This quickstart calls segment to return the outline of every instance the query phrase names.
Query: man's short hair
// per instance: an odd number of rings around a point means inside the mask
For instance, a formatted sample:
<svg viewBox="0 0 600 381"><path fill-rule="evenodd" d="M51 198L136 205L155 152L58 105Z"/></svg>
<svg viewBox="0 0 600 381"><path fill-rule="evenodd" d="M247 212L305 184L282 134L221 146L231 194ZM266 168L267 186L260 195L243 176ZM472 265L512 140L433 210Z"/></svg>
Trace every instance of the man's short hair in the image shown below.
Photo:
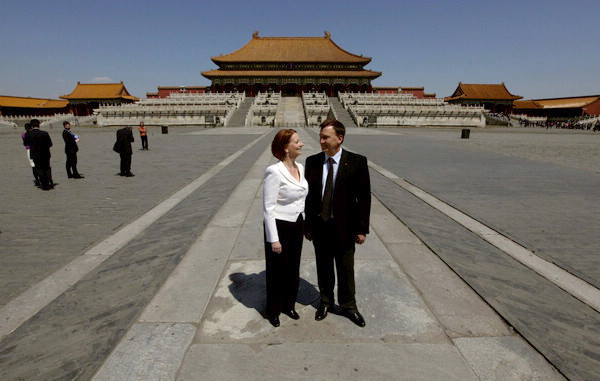
<svg viewBox="0 0 600 381"><path fill-rule="evenodd" d="M63 121L63 126L66 126L68 123L70 126L70 122L68 121Z"/></svg>
<svg viewBox="0 0 600 381"><path fill-rule="evenodd" d="M33 128L39 128L40 124L40 121L37 119L32 119L30 122L30 126Z"/></svg>
<svg viewBox="0 0 600 381"><path fill-rule="evenodd" d="M344 124L339 121L333 118L329 118L324 121L320 124L320 128L321 130L326 127L331 126L333 127L335 131L337 136L340 136L345 137L345 134L346 130Z"/></svg>

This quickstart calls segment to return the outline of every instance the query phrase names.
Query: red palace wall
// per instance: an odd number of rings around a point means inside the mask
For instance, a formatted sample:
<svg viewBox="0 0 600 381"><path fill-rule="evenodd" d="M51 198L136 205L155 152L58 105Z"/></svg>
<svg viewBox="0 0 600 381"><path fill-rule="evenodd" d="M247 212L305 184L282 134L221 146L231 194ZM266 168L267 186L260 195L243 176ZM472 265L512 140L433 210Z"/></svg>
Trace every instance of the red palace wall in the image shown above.
<svg viewBox="0 0 600 381"><path fill-rule="evenodd" d="M411 94L417 98L419 99L423 99L424 97L424 88L401 88L401 93L405 93Z"/></svg>
<svg viewBox="0 0 600 381"><path fill-rule="evenodd" d="M158 98L164 98L173 93L203 93L207 92L211 89L205 86L199 87L198 86L194 87L189 87L159 87L157 92L158 94Z"/></svg>
<svg viewBox="0 0 600 381"><path fill-rule="evenodd" d="M584 112L589 115L600 115L600 99L583 108Z"/></svg>

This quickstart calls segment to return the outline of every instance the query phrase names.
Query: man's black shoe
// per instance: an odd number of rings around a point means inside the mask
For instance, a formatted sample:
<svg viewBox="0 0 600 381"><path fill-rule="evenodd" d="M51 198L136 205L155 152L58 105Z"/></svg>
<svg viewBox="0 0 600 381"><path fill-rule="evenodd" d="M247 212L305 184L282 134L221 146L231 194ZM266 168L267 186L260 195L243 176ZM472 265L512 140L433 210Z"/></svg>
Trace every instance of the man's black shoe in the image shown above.
<svg viewBox="0 0 600 381"><path fill-rule="evenodd" d="M292 319L297 320L300 318L298 312L293 309L292 309L288 311L284 311L283 313Z"/></svg>
<svg viewBox="0 0 600 381"><path fill-rule="evenodd" d="M362 316L358 311L344 311L344 315L350 319L355 324L360 327L365 327L366 324L363 317Z"/></svg>
<svg viewBox="0 0 600 381"><path fill-rule="evenodd" d="M124 176L127 177L134 177L135 175L134 174L130 172L131 173L128 173Z"/></svg>
<svg viewBox="0 0 600 381"><path fill-rule="evenodd" d="M73 175L75 176L71 176L75 179L82 179L85 177L81 175Z"/></svg>
<svg viewBox="0 0 600 381"><path fill-rule="evenodd" d="M323 320L327 316L328 310L328 306L324 305L325 304L320 304L317 309L316 313L315 314L315 320L319 321Z"/></svg>
<svg viewBox="0 0 600 381"><path fill-rule="evenodd" d="M270 317L269 320L270 324L275 327L279 327L280 325L280 321L278 316L274 316L276 317Z"/></svg>

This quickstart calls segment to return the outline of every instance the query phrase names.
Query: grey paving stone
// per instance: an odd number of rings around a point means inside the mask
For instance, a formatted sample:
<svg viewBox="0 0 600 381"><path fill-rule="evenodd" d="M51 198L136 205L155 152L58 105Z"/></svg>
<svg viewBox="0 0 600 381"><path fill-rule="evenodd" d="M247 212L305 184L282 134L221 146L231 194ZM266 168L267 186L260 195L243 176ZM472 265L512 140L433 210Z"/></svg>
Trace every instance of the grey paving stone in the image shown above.
<svg viewBox="0 0 600 381"><path fill-rule="evenodd" d="M90 379L118 342L132 358L119 364L122 369L142 358L134 372L142 378L149 374L171 375L193 333L193 325L133 324L161 287L165 298L156 305L163 309L147 320L201 321L178 379L225 379L229 376L266 379L284 369L292 369L277 379L325 378L332 379L404 379L474 379L492 369L504 369L501 364L465 354L472 349L501 350L509 357L528 347L511 336L506 340L460 341L465 351L462 355L445 335L480 334L495 326L462 324L449 330L453 317L451 299L469 297L463 291L452 287L428 300L442 284L426 284L428 276L440 279L441 268L424 255L421 239L554 363L573 379L596 378L599 316L506 258L418 202L373 174L373 189L389 208L420 237L415 239L406 228L390 239L390 229L377 230L357 252L357 289L359 306L368 323L362 330L340 315L331 314L322 322L313 321L318 300L312 246L308 241L304 245L298 322L282 317L282 326L275 331L260 314L264 305L264 271L259 192L237 204L249 210L247 215L221 214L217 220L227 229L239 229L239 241L226 254L209 245L210 255L184 269L190 276L182 283L162 284L189 249L247 173L259 178L265 170L253 165L267 146L274 129L184 129L172 128L168 136L151 129L149 152L134 152L134 179L115 177L119 159L110 150L116 129L81 129L80 170L88 177L81 181L64 179L61 130L51 132L55 142L53 164L59 186L50 193L34 189L18 131L0 132L0 151L12 181L1 183L3 220L0 238L0 287L4 287L0 305L90 248L94 244L146 211L261 134L268 133L263 142L235 162L151 227L0 343L0 379ZM527 184L540 177L521 177L505 184L521 186L507 198L507 190L497 190L499 182L480 173L489 162L502 167L502 160L441 139L430 145L429 136L408 138L393 131L355 129L348 132L348 144L386 168L448 191L452 179L461 182L454 192L441 193L446 200L467 201L470 190L478 199L470 212L476 215L500 199L513 208L547 207L550 197L538 204L530 203ZM196 305L176 296L164 303L180 286L200 294ZM513 159L497 172L503 180L519 170L520 160ZM576 177L569 177L562 191L571 192L564 202L586 186L569 187ZM561 235L552 245L559 251L570 249L570 240ZM496 227L511 221L509 209L499 211ZM300 129L302 140L316 138L316 129ZM307 141L306 155L319 151L315 140ZM195 285L193 275L209 274L213 277ZM160 348L168 341L178 349L160 354ZM523 232L524 238L545 237L532 229ZM521 356L533 360L522 369L533 369L541 358ZM221 281L217 283L226 259L230 260ZM218 288L203 314L215 283ZM527 163L525 173L534 173L534 166ZM575 222L569 216L559 229ZM165 305L176 313L163 315ZM472 167L480 172L465 175ZM385 251L390 250L399 267ZM556 178L543 184L554 186ZM423 275L419 283L414 271ZM201 265L200 274L191 274ZM577 210L587 199L575 205ZM483 314L477 310L473 319Z"/></svg>
<svg viewBox="0 0 600 381"><path fill-rule="evenodd" d="M181 364L181 361L191 342L196 329L193 325L185 324L161 324L144 323L133 325L123 340L124 344L119 346L108 360L93 378L94 381L150 380L174 380Z"/></svg>
<svg viewBox="0 0 600 381"><path fill-rule="evenodd" d="M257 380L408 380L413 381L448 380L465 381L478 379L455 348L447 344L429 344L325 343L286 343L273 344L196 344L191 347L177 379L181 381L234 379ZM427 366L414 366L425 362Z"/></svg>
<svg viewBox="0 0 600 381"><path fill-rule="evenodd" d="M11 334L0 343L0 379L16 379L88 378L94 373L154 295L179 261L206 226L268 143L268 139L249 150L134 239ZM132 189L127 189L129 195L138 194ZM187 158L181 157L179 164L185 163ZM247 135L253 141L257 136ZM237 139L226 137L232 143ZM180 139L189 139L182 135Z"/></svg>
<svg viewBox="0 0 600 381"><path fill-rule="evenodd" d="M0 306L66 264L103 238L110 235L123 224L141 215L219 162L256 138L255 134L221 135L204 135L204 129L194 129L200 134L190 135L188 129L174 128L169 135L159 135L156 128L150 128L150 151L134 151L132 169L137 176L131 179L117 176L119 159L111 148L115 138L115 128L80 128L75 132L81 137L78 168L87 178L80 180L66 179L64 145L61 135L62 129L49 130L54 143L52 161L54 180L60 184L53 191L43 192L33 186L30 166L26 160L19 130L0 135L0 151L7 172L2 175L11 181L0 181L3 208L0 242L0 287L3 291L0 295Z"/></svg>
<svg viewBox="0 0 600 381"><path fill-rule="evenodd" d="M402 135L380 137L371 135L348 136L348 144L374 162L448 203L454 207L503 233L541 256L594 285L600 288L600 256L596 255L600 243L600 205L597 201L597 191L600 187L600 177L597 172L600 167L596 164L596 173L555 164L555 158L567 150L591 163L598 163L597 154L600 138L594 134L543 134L526 131L519 133L494 133L478 132L475 146L504 147L507 153L503 156L498 148L492 152L474 148L473 142L460 142L458 130L454 139L434 137L444 132L413 132L407 129L398 129ZM523 154L538 150L536 161L510 155L517 144ZM538 141L546 142L545 154L538 151L544 147ZM552 141L547 140L548 135L560 138ZM579 147L586 147L585 153Z"/></svg>
<svg viewBox="0 0 600 381"><path fill-rule="evenodd" d="M504 380L526 380L539 381L564 380L565 378L546 362L544 358L537 353L530 350L528 345L519 337L515 336L509 337L465 338L457 338L453 340L461 353L475 372L479 379L483 381Z"/></svg>
<svg viewBox="0 0 600 381"><path fill-rule="evenodd" d="M389 186L389 182L380 175L372 173L373 191L381 201L442 259L505 319L556 367L570 379L593 379L599 376L600 363L597 356L600 346L600 314L481 239L422 202L415 202L415 197L402 189Z"/></svg>
<svg viewBox="0 0 600 381"><path fill-rule="evenodd" d="M294 321L282 316L282 326L276 330L262 317L265 301L264 261L232 261L225 270L205 313L195 341L205 343L242 342L345 342L349 341L378 342L426 342L439 343L448 341L441 328L404 275L391 260L357 260L355 264L357 299L357 304L367 323L366 327L360 329L343 316L331 314L321 322L314 321L314 312L319 300L314 260L302 260L301 281L297 308L302 320Z"/></svg>

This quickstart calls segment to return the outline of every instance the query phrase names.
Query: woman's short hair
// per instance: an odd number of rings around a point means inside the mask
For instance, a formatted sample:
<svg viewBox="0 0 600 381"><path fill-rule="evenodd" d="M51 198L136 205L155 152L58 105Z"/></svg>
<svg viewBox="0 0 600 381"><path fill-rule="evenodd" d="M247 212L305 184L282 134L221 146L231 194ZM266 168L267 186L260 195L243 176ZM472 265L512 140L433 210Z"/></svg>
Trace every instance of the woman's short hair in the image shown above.
<svg viewBox="0 0 600 381"><path fill-rule="evenodd" d="M283 129L278 131L273 140L271 146L271 151L274 157L280 160L284 159L286 155L285 149L287 145L288 145L290 141L292 136L297 132L292 129Z"/></svg>

